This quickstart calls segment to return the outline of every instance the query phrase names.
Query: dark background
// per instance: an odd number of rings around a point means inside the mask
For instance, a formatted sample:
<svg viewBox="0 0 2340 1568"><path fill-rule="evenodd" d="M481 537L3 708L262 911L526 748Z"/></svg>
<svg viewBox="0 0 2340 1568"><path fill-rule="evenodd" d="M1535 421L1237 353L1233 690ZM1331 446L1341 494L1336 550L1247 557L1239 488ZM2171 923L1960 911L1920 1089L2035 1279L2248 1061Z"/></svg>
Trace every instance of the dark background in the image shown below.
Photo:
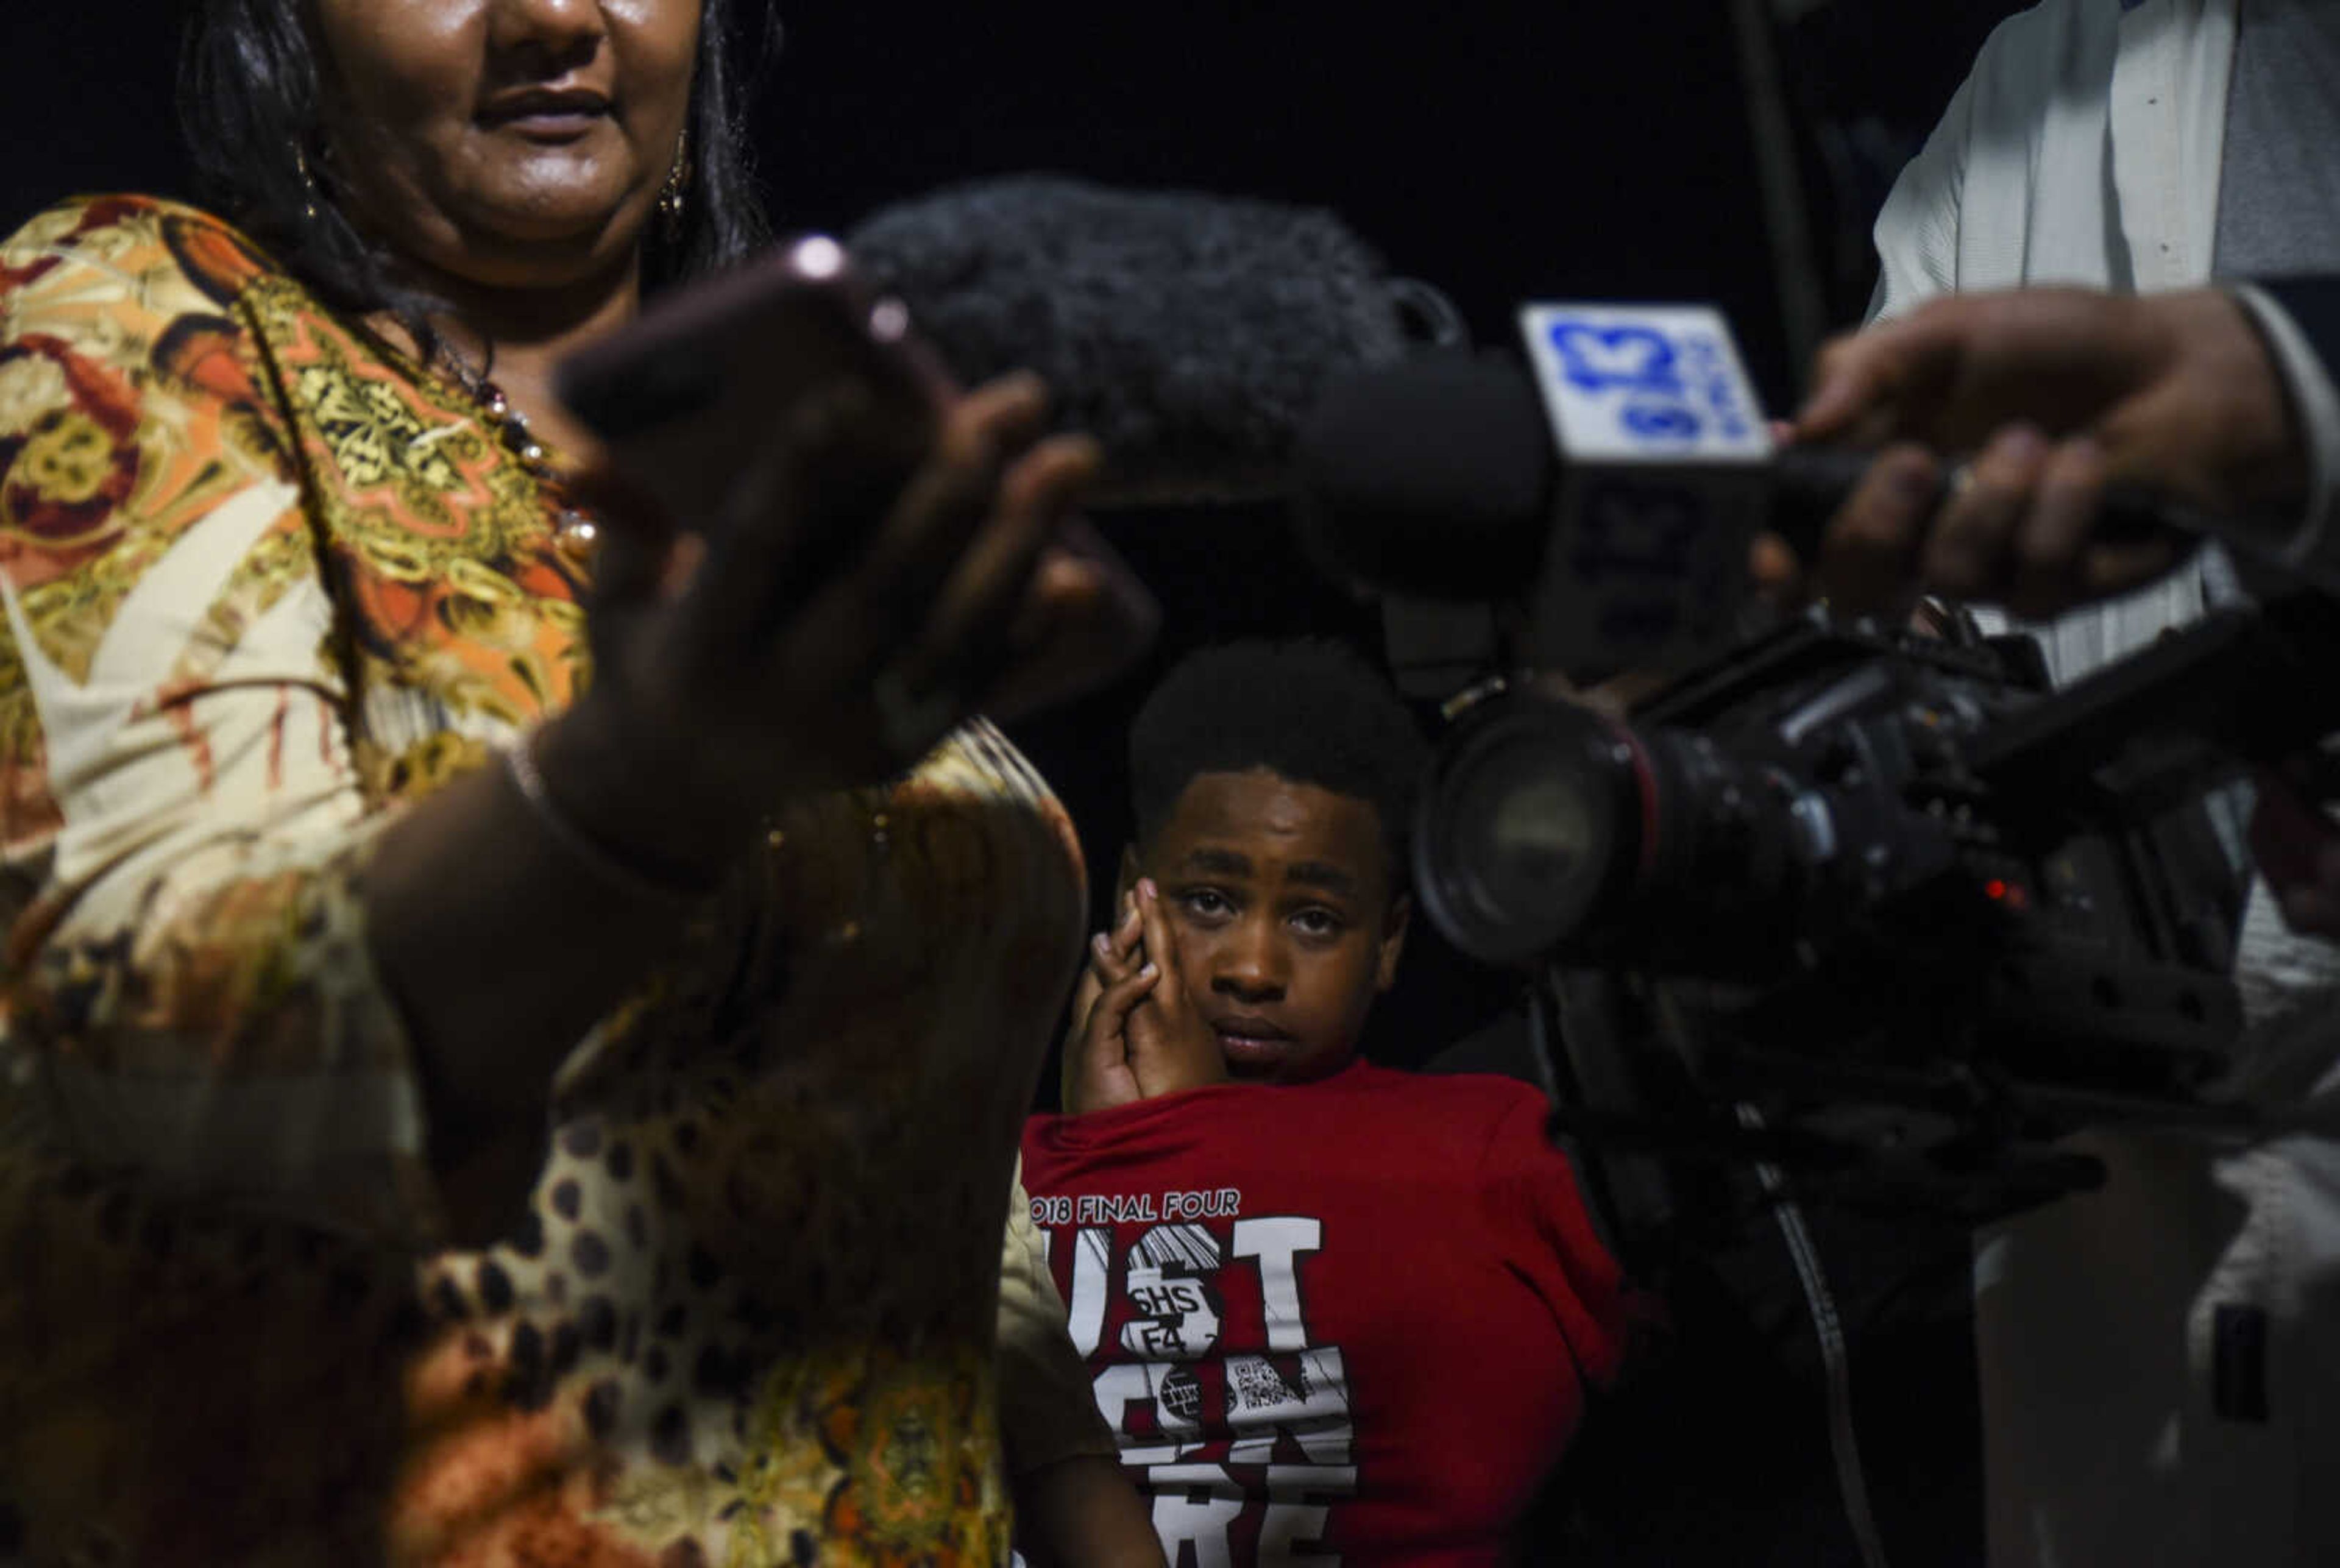
<svg viewBox="0 0 2340 1568"><path fill-rule="evenodd" d="M1776 410L1791 408L1798 382L1751 145L1744 38L1730 0L1448 0L1444 5L1377 8L1349 0L1202 0L1182 6L1034 0L1016 5L781 3L786 38L757 112L762 170L780 226L843 229L874 208L951 181L1026 169L1057 170L1126 185L1195 187L1330 207L1383 253L1395 271L1436 283L1462 306L1481 342L1502 340L1514 305L1530 299L1712 300L1734 322L1756 378ZM1773 0L1743 7L1760 19L1792 133L1810 293L1828 327L1857 321L1872 282L1866 230L1894 174L1922 138L2009 0ZM0 228L70 193L127 188L191 195L176 126L172 65L186 0L1 0ZM1108 531L1165 604L1165 634L1154 658L1111 690L1019 731L1082 825L1103 900L1127 824L1118 757L1127 715L1169 660L1199 642L1253 633L1329 632L1378 648L1378 618L1317 582L1271 511L1228 510L1109 520ZM1416 1063L1477 1025L1506 1000L1502 985L1472 972L1420 924L1405 984L1377 1014L1369 1050L1384 1060Z"/></svg>
<svg viewBox="0 0 2340 1568"><path fill-rule="evenodd" d="M1349 0L1215 0L1176 7L1037 0L1013 6L780 3L786 37L757 122L773 209L784 226L842 227L875 206L955 179L1025 169L1057 169L1126 184L1196 186L1332 206L1404 272L1436 282L1461 302L1483 336L1502 332L1510 306L1525 298L1716 299L1732 316L1765 389L1784 398L1791 384L1749 144L1746 94L1728 0L1635 0L1630 4L1472 0L1379 12ZM1794 117L1832 315L1849 320L1865 299L1861 235L1888 180L1931 123L2008 0L1770 0L1771 30ZM113 187L187 194L173 102L173 55L186 0L21 0L1 6L0 223L11 226L58 195Z"/></svg>
<svg viewBox="0 0 2340 1568"><path fill-rule="evenodd" d="M1058 170L1130 185L1196 187L1332 207L1403 273L1438 283L1462 306L1482 342L1501 340L1514 304L1531 298L1710 299L1725 309L1774 408L1791 407L1798 379L1750 133L1749 73L1729 0L1467 0L1387 8L1349 0L1213 0L936 6L801 0L783 5L789 35L758 114L763 168L781 226L841 228L875 207L953 180L1026 169ZM1647 1436L1599 1481L1614 1515L1579 1561L1831 1563L1849 1561L1809 1366L1778 1355L1779 1331L1729 1306L1694 1355L1631 1404ZM2009 0L1775 0L1760 14L1792 134L1808 292L1827 326L1857 320L1872 282L1866 230L1893 175L1929 127ZM0 0L0 229L67 193L124 187L186 194L171 92L179 7L152 0ZM1221 510L1119 520L1108 529L1165 604L1165 637L1148 664L1111 690L1019 732L1081 823L1102 897L1127 827L1118 759L1127 715L1167 660L1202 641L1250 633L1334 632L1377 648L1378 620L1319 584L1269 511ZM1972 1381L1961 1318L1954 1307L1865 1325L1859 1389L1872 1485L1897 1563L1975 1562L1979 1553ZM1405 984L1377 1014L1370 1050L1391 1062L1417 1063L1504 1007L1509 985L1465 965L1418 925ZM1960 1301L1958 1245L1933 1257L1953 1275L1896 1301Z"/></svg>

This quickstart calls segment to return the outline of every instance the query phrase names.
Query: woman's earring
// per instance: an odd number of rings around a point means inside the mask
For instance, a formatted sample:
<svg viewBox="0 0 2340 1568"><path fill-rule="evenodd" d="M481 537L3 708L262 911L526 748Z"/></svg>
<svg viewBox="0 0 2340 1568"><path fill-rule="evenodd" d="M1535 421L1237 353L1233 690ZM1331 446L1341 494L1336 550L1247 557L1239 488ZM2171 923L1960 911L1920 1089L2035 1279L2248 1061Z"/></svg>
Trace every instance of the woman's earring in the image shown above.
<svg viewBox="0 0 2340 1568"><path fill-rule="evenodd" d="M320 190L304 150L296 144L294 150L296 167L303 192L303 203L302 215L304 221L312 223L319 219Z"/></svg>
<svg viewBox="0 0 2340 1568"><path fill-rule="evenodd" d="M674 162L660 189L656 208L670 239L679 237L684 215L688 188L691 175L687 130L678 145Z"/></svg>

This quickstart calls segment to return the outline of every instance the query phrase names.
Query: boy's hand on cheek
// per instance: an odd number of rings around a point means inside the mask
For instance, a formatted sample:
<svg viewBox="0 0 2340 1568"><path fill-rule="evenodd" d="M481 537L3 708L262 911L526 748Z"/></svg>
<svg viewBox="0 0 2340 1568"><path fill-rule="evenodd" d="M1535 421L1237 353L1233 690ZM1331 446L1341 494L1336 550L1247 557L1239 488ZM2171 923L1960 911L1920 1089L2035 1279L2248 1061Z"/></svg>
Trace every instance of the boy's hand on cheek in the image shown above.
<svg viewBox="0 0 2340 1568"><path fill-rule="evenodd" d="M1195 1008L1185 988L1175 934L1155 883L1145 878L1123 900L1121 918L1114 930L1093 938L1087 968L1076 997L1068 1049L1075 1064L1066 1107L1076 1114L1108 1108L1225 1080L1228 1075L1215 1033Z"/></svg>
<svg viewBox="0 0 2340 1568"><path fill-rule="evenodd" d="M1229 1076L1216 1033L1194 1007L1182 973L1175 938L1157 886L1149 878L1141 878L1135 892L1134 911L1141 934L1142 950L1160 977L1129 1012L1126 1033L1128 1066L1135 1076L1140 1097L1153 1097L1223 1081Z"/></svg>
<svg viewBox="0 0 2340 1568"><path fill-rule="evenodd" d="M1065 1109L1075 1114L1114 1107L1146 1097L1130 1059L1128 1031L1132 1010L1158 983L1160 971L1139 955L1140 922L1134 908L1125 899L1123 918L1113 933L1098 933L1091 940L1088 963L1075 997L1066 1050L1072 1063Z"/></svg>

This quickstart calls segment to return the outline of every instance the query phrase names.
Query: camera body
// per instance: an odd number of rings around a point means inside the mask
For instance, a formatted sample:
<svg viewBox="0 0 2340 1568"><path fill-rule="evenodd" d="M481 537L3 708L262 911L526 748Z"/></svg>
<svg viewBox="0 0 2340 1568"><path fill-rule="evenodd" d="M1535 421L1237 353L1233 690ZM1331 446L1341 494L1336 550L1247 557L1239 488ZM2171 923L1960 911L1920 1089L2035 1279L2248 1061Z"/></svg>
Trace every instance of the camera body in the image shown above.
<svg viewBox="0 0 2340 1568"><path fill-rule="evenodd" d="M2293 759L2340 726L2340 601L2280 581L2263 606L2220 610L2058 691L2028 640L1927 635L1810 617L1756 632L1745 563L1760 531L1810 547L1866 471L1867 453L1775 446L1720 316L1682 307L1556 304L1520 313L1524 364L1453 357L1350 377L1323 401L1302 443L1303 528L1330 573L1406 600L1475 606L1502 667L1580 675L1670 673L1674 682L1620 723L1522 687L1472 709L1443 746L1415 837L1416 890L1432 918L1466 953L1552 976L1570 1085L1562 1116L1601 1141L1731 1161L1750 1156L1983 1214L2088 1183L2089 1164L2056 1146L2071 1130L2111 1123L2255 1131L2256 1110L2220 1095L2242 1013L2229 974L2249 872L2237 819L2214 827L2213 794L2251 763ZM2127 530L2194 525L2149 497L2107 494L2107 519Z"/></svg>
<svg viewBox="0 0 2340 1568"><path fill-rule="evenodd" d="M2340 654L2340 612L2304 595L2261 610L2223 612L2065 690L2052 693L2029 639L1955 639L1799 619L1690 673L1620 720L1530 690L1480 705L1446 740L1416 829L1416 886L1432 918L1467 952L1494 961L1603 978L1607 1027L1565 1028L1576 1071L1572 1119L1606 1140L1792 1164L1865 1191L1998 1213L2089 1183L2088 1165L2051 1146L2076 1127L2109 1123L2245 1128L2253 1114L2216 1093L2243 1019L2229 972L2246 869L2213 825L2205 797L2247 758L2283 756L2310 744L2340 717L2307 674Z"/></svg>

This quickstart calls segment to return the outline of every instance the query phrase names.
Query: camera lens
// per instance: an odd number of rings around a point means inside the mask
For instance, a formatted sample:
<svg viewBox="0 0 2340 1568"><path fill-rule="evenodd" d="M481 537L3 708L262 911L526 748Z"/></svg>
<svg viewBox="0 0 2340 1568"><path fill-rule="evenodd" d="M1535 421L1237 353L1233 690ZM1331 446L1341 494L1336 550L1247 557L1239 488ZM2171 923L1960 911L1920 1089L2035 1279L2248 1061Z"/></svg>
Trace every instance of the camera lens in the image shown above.
<svg viewBox="0 0 2340 1568"><path fill-rule="evenodd" d="M1464 951L1491 962L1517 962L1554 951L1588 923L1618 878L1628 873L1634 858L1637 791L1631 748L1600 719L1581 710L1549 701L1529 700L1506 705L1472 724L1447 751L1426 795L1415 849L1418 885L1433 920Z"/></svg>
<svg viewBox="0 0 2340 1568"><path fill-rule="evenodd" d="M1477 781L1490 799L1466 801L1465 821L1482 820L1486 864L1502 868L1497 878L1503 886L1502 903L1562 902L1583 872L1596 846L1592 813L1575 779L1562 775L1523 780L1482 779Z"/></svg>

